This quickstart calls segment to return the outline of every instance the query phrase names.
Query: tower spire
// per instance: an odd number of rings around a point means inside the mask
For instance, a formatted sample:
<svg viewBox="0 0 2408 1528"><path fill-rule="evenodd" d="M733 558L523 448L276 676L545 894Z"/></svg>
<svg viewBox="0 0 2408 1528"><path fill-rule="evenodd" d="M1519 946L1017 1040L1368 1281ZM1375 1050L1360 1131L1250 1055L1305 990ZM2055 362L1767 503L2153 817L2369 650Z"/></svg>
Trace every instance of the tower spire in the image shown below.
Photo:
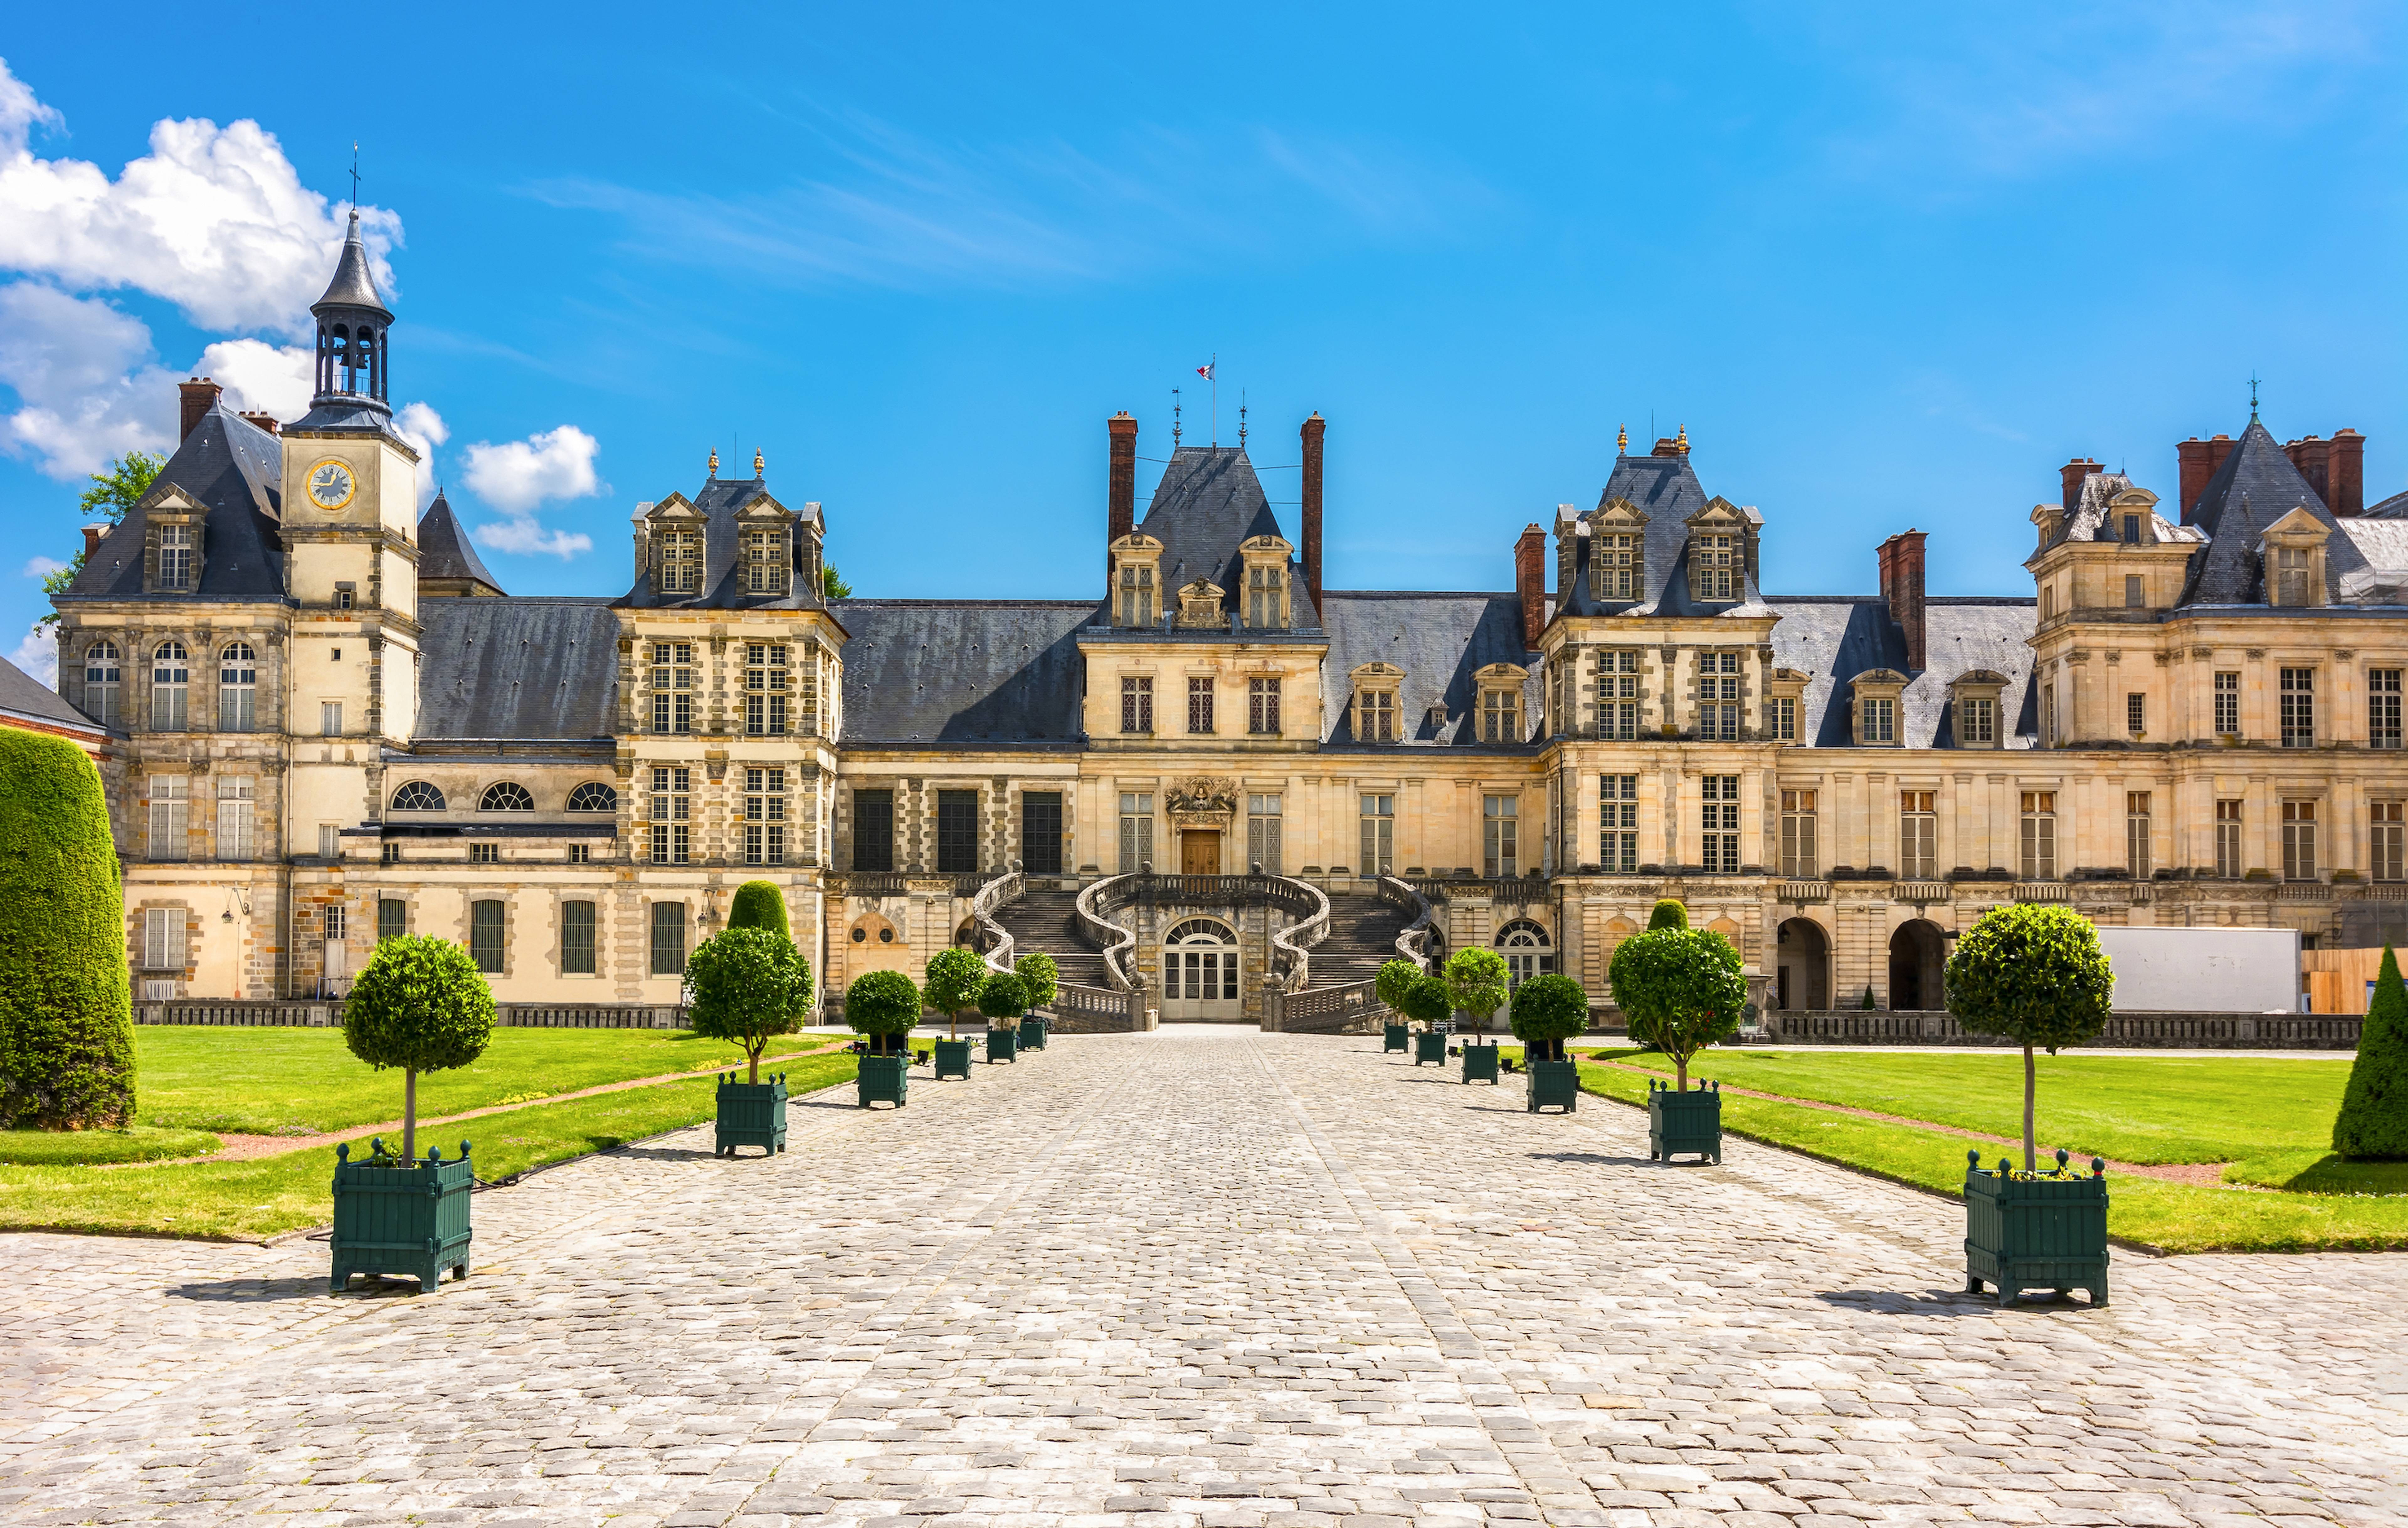
<svg viewBox="0 0 2408 1528"><path fill-rule="evenodd" d="M377 289L355 204L349 214L346 235L330 283L311 310L317 321L315 407L320 404L340 401L341 407L389 415L388 332L393 316Z"/></svg>

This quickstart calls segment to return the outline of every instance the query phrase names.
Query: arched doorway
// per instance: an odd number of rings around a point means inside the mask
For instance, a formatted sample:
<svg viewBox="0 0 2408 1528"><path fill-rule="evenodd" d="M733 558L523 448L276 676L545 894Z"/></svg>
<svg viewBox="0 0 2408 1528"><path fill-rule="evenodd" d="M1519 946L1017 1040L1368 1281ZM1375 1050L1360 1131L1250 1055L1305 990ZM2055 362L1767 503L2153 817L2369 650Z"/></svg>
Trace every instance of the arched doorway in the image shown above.
<svg viewBox="0 0 2408 1528"><path fill-rule="evenodd" d="M1777 931L1777 977L1775 1005L1784 1010L1826 1009L1829 1008L1829 942L1822 927L1812 920L1800 917L1783 921Z"/></svg>
<svg viewBox="0 0 2408 1528"><path fill-rule="evenodd" d="M1509 990L1538 975L1551 973L1555 970L1555 957L1550 938L1543 927L1529 920L1516 919L1500 927L1494 942L1497 951L1507 963L1509 969Z"/></svg>
<svg viewBox="0 0 2408 1528"><path fill-rule="evenodd" d="M1944 1006L1942 971L1945 958L1943 931L1928 920L1916 919L1904 923L1893 934L1890 943L1889 1006L1893 1010L1907 1011L1933 1010Z"/></svg>
<svg viewBox="0 0 2408 1528"><path fill-rule="evenodd" d="M1173 927L1164 940L1161 962L1164 1020L1177 1021L1237 1021L1242 1017L1239 955L1235 935L1228 927L1213 920L1187 919Z"/></svg>

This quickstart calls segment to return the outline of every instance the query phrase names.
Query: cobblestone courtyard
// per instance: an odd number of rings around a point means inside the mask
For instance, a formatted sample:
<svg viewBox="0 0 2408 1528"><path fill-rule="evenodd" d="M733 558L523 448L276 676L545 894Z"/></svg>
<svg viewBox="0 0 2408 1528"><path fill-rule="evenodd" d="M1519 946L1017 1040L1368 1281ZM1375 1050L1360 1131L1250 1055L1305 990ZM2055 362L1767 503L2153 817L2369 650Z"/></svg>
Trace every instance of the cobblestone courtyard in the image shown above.
<svg viewBox="0 0 2408 1528"><path fill-rule="evenodd" d="M1073 1039L965 1084L914 1083L908 1110L859 1112L845 1092L796 1106L788 1156L714 1161L704 1128L566 1166L477 1199L477 1272L434 1297L325 1293L325 1250L36 1235L1 1236L0 1517L11 1522L719 1523L1470 1524L1474 1522L1808 1524L1856 1520L2026 1523L2401 1522L2408 1501L2408 1257L2117 1257L2114 1306L1995 1307L1961 1294L1961 1210L1931 1197L1739 1141L1721 1168L1648 1164L1642 1115L1592 1097L1572 1119L1525 1113L1520 1084L1469 1089L1361 1041L1222 1030Z"/></svg>

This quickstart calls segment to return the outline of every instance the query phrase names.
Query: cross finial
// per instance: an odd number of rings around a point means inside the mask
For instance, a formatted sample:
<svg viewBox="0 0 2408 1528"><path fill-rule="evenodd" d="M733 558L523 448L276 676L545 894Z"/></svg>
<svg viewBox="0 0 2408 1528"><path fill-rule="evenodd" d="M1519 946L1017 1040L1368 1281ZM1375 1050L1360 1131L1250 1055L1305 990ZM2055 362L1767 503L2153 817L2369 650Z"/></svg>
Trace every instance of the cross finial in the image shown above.
<svg viewBox="0 0 2408 1528"><path fill-rule="evenodd" d="M1244 447L1247 431L1247 411L1244 390L1241 390L1241 401L1240 412L1239 443L1241 450Z"/></svg>
<svg viewBox="0 0 2408 1528"><path fill-rule="evenodd" d="M359 180L358 159L359 143L356 139L352 146L353 152L351 173L352 187L351 204L355 211L359 204L358 192Z"/></svg>
<svg viewBox="0 0 2408 1528"><path fill-rule="evenodd" d="M1174 410L1173 436L1174 451L1178 448L1182 433L1181 415L1180 389L1175 387L1172 391L1174 401Z"/></svg>
<svg viewBox="0 0 2408 1528"><path fill-rule="evenodd" d="M2260 379L2254 371L2249 380L2251 419L2253 422L2257 421L2259 407L2258 393Z"/></svg>

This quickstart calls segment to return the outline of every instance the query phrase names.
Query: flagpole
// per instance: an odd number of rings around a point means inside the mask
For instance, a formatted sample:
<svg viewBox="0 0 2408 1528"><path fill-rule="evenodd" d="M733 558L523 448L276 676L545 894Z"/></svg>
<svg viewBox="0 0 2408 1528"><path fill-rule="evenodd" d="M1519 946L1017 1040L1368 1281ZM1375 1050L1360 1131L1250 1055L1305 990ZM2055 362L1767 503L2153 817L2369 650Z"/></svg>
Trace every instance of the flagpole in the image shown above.
<svg viewBox="0 0 2408 1528"><path fill-rule="evenodd" d="M1217 352L1213 352L1211 364L1212 394L1211 393L1212 415L1211 424L1212 430L1212 443L1217 448Z"/></svg>

